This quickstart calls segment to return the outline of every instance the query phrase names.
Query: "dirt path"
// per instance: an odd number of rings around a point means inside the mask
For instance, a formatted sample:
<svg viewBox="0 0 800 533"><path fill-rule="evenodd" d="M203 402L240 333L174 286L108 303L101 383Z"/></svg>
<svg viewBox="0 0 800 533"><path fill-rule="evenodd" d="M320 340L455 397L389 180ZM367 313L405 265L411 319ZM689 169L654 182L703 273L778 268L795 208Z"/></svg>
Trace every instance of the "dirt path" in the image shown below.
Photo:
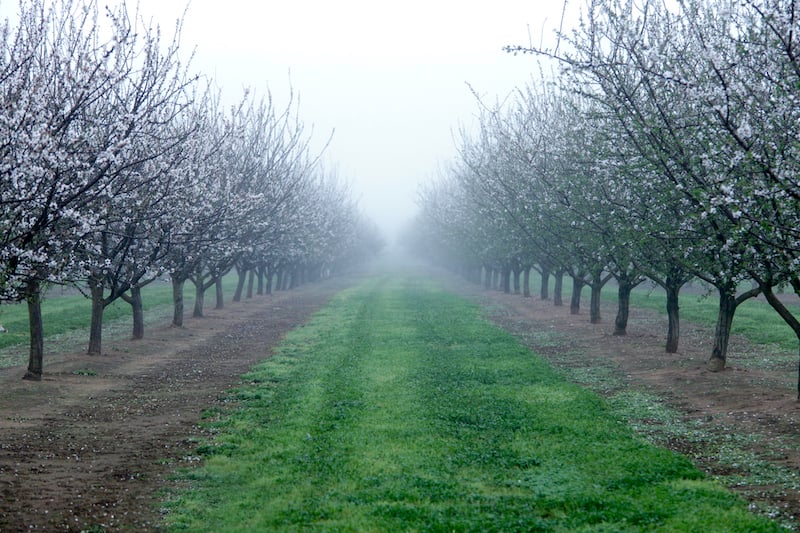
<svg viewBox="0 0 800 533"><path fill-rule="evenodd" d="M46 378L40 383L23 382L21 368L0 370L0 531L145 531L158 529L160 490L170 487L173 469L194 463L192 435L198 435L202 412L219 401L249 367L265 357L287 331L303 323L336 292L353 283L354 279L338 279L210 311L207 318L188 320L185 328L151 329L147 340L106 342L107 356L89 357L79 353L66 354L63 362L46 365ZM765 358L765 349L735 338L731 341L731 369L715 374L704 370L711 332L683 323L680 354L668 355L663 352L664 320L652 311L634 310L627 338L610 336L614 308L603 308L604 324L590 325L586 313L571 317L567 308L556 308L548 301L502 294L449 279L447 287L480 303L497 323L510 330L557 366L606 371L624 387L644 390L666 399L694 427L712 437L708 444L679 438L665 443L686 454L711 473L731 475L757 465L732 466L719 460L719 442L733 432L748 436L753 454L792 473L800 471L800 404L795 400L796 362L780 367L759 368L758 361ZM800 494L783 484L772 486L738 486L749 498L767 503L782 518L800 515ZM587 372L587 384L602 389L614 380L597 381ZM651 420L656 433L659 421Z"/></svg>
<svg viewBox="0 0 800 533"><path fill-rule="evenodd" d="M546 357L556 366L571 369L571 376L584 376L578 381L610 397L621 390L639 390L661 398L681 415L680 423L692 429L690 435L675 437L658 417L635 421L640 430L653 436L656 441L692 458L697 465L739 492L765 512L797 530L800 517L800 404L797 399L797 355L777 354L774 348L755 345L736 335L730 341L727 370L712 373L705 368L714 334L710 329L682 322L679 354L665 353L666 318L651 310L634 309L631 313L627 337L612 336L616 304L603 303L601 324L589 324L588 309L575 316L569 314L569 301L562 307L554 307L552 301L501 293L456 280L448 280L447 287L482 304L491 319L520 338L537 353ZM768 471L782 482L758 481L759 473Z"/></svg>
<svg viewBox="0 0 800 533"><path fill-rule="evenodd" d="M219 400L223 392L238 384L240 375L266 356L287 331L302 324L335 293L353 283L352 279L340 278L230 305L226 309L209 311L204 319L188 319L183 329L164 327L149 332L146 341L121 340L105 343L106 356L90 357L80 353L66 354L62 363L46 364L45 380L37 383L20 380L21 368L0 370L0 531L143 531L155 529L160 517L157 492L171 485L170 476L175 468L192 463L194 443L185 439L197 433L202 412Z"/></svg>

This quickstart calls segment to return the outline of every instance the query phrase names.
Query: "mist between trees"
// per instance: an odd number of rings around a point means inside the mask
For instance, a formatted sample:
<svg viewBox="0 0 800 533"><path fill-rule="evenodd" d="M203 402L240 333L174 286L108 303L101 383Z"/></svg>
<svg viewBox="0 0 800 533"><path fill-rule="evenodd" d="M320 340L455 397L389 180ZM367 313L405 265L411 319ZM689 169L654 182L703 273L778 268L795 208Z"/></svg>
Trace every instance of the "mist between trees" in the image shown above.
<svg viewBox="0 0 800 533"><path fill-rule="evenodd" d="M556 47L508 46L506 52L536 57L555 68L552 76L540 75L506 102L492 106L479 102L480 131L461 135L459 155L437 181L421 191L421 212L409 239L420 251L489 286L497 283L507 291L522 272L525 296L530 294L526 276L533 268L542 274L541 298L548 298L547 280L555 275L554 303L559 306L564 275L572 279L571 312L578 313L582 288L591 289L590 320L600 321L600 290L612 278L619 286L619 309L613 333L625 335L630 290L648 278L666 289L669 322L666 351L677 352L679 341L679 293L684 284L698 277L719 292L718 322L708 365L713 370L724 369L731 323L739 303L761 294L800 338L800 322L775 293L786 285L800 295L800 44L796 2L780 0L641 2L599 0L589 3L580 24L559 34Z"/></svg>
<svg viewBox="0 0 800 533"><path fill-rule="evenodd" d="M374 225L361 214L349 191L310 148L311 132L300 118L296 98L280 106L269 96L246 91L236 105L226 106L212 79L194 71L180 54L180 26L171 38L122 5L114 9L79 0L21 0L18 22L0 27L0 300L27 302L30 319L30 355L26 378L40 380L43 370L42 298L52 284L76 286L93 300L89 353L100 354L103 308L120 298L132 305L134 338L143 336L141 288L157 278L170 277L175 294L174 326L183 325L183 286L188 279L196 286L195 317L203 313L203 292L217 285L217 306L223 305L220 279L234 269L240 278L234 299L242 298L247 278L251 295L255 278L259 293L289 287L345 269L380 250L383 242Z"/></svg>

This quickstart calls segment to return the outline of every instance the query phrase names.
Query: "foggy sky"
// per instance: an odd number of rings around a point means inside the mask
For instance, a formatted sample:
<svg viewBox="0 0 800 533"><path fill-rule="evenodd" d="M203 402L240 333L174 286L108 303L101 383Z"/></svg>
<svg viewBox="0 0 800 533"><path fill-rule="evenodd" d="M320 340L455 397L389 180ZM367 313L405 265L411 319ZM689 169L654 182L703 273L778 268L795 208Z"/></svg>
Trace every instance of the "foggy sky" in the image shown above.
<svg viewBox="0 0 800 533"><path fill-rule="evenodd" d="M262 94L268 86L279 104L286 100L290 84L300 96L300 115L307 126L313 125L319 146L336 130L325 160L350 186L363 211L377 223L389 239L416 211L415 198L419 182L434 179L439 169L456 155L453 137L461 126L469 127L478 108L467 82L490 104L505 97L516 87L525 84L537 70L535 58L509 55L501 50L504 45L550 40L560 21L562 6L559 2L500 0L492 2L417 0L386 2L363 0L194 0L187 6L183 0L139 0L141 14L162 26L169 35L186 8L181 43L184 58L194 49L193 69L212 76L231 100L241 96L242 87L251 87ZM130 10L136 6L135 0L128 2ZM7 11L14 1L2 8Z"/></svg>

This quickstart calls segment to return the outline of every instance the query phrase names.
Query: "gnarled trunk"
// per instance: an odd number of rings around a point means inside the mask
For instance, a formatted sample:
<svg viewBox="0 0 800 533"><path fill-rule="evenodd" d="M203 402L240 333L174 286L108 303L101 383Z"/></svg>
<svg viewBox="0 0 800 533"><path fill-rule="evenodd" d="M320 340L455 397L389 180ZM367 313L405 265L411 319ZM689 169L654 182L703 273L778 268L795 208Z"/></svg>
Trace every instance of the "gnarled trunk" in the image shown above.
<svg viewBox="0 0 800 533"><path fill-rule="evenodd" d="M248 274L247 290L246 297L248 299L252 299L254 294L255 270L251 268Z"/></svg>
<svg viewBox="0 0 800 533"><path fill-rule="evenodd" d="M130 303L132 310L133 325L132 330L132 339L144 339L144 322L143 303L141 293L141 288L138 286L134 286L130 289L131 295L129 304Z"/></svg>
<svg viewBox="0 0 800 533"><path fill-rule="evenodd" d="M266 269L266 267L262 264L257 267L256 271L257 275L257 285L256 294L260 296L264 294L264 280Z"/></svg>
<svg viewBox="0 0 800 533"><path fill-rule="evenodd" d="M602 269L592 273L591 281L589 284L591 289L590 306L590 323L595 324L600 323L602 319L601 314L601 295L602 289L605 285L613 276L607 273L604 278Z"/></svg>
<svg viewBox="0 0 800 533"><path fill-rule="evenodd" d="M563 282L564 272L560 270L555 273L554 278L553 302L554 306L563 306Z"/></svg>
<svg viewBox="0 0 800 533"><path fill-rule="evenodd" d="M237 277L238 275L237 285L234 293L233 300L235 302L241 301L242 296L247 275L248 269L242 266L237 265L236 267Z"/></svg>
<svg viewBox="0 0 800 533"><path fill-rule="evenodd" d="M580 314L581 293L585 283L581 276L577 275L572 278L573 280L573 285L571 298L570 305L570 314L575 315Z"/></svg>
<svg viewBox="0 0 800 533"><path fill-rule="evenodd" d="M527 267L523 269L523 297L531 297L530 284L530 273L531 267Z"/></svg>
<svg viewBox="0 0 800 533"><path fill-rule="evenodd" d="M678 350L680 334L679 292L684 282L668 277L667 276L664 287L666 292L666 308L668 319L668 326L666 348L666 353L676 353Z"/></svg>
<svg viewBox="0 0 800 533"><path fill-rule="evenodd" d="M218 277L215 282L215 288L216 302L215 309L224 309L224 300L223 285L222 278Z"/></svg>
<svg viewBox="0 0 800 533"><path fill-rule="evenodd" d="M89 284L91 299L91 316L90 323L89 342L87 352L88 355L101 355L103 313L105 305L103 294L104 288L102 279L94 277L89 280Z"/></svg>
<svg viewBox="0 0 800 533"><path fill-rule="evenodd" d="M29 358L27 371L23 378L29 380L37 381L41 380L43 373L43 329L41 309L41 287L38 280L28 280L25 294L28 308L30 341Z"/></svg>
<svg viewBox="0 0 800 533"><path fill-rule="evenodd" d="M183 327L184 304L183 291L186 278L182 276L177 276L173 275L171 276L173 299L173 305L174 307L172 325L176 327Z"/></svg>
<svg viewBox="0 0 800 533"><path fill-rule="evenodd" d="M630 297L632 291L635 286L636 285L623 278L618 281L618 307L613 335L618 336L625 336L627 332L627 325L629 317Z"/></svg>
<svg viewBox="0 0 800 533"><path fill-rule="evenodd" d="M144 320L143 305L141 293L141 288L139 285L135 285L130 288L130 296L124 293L120 295L120 298L131 306L132 314L132 339L137 340L144 338Z"/></svg>
<svg viewBox="0 0 800 533"><path fill-rule="evenodd" d="M192 317L196 318L204 317L204 300L205 288L202 276L201 276L194 282L195 286L195 299L193 311Z"/></svg>
<svg viewBox="0 0 800 533"><path fill-rule="evenodd" d="M773 308L793 330L800 346L800 322L784 305L774 294L771 286L763 283L759 283L763 293L768 302ZM798 362L797 400L800 400L800 362ZM796 293L800 296L800 280L795 278L792 283Z"/></svg>
<svg viewBox="0 0 800 533"><path fill-rule="evenodd" d="M601 298L602 284L593 281L590 285L591 290L590 297L590 323L595 324L600 323L602 319L600 310Z"/></svg>
<svg viewBox="0 0 800 533"><path fill-rule="evenodd" d="M718 315L711 355L707 363L707 367L712 371L718 371L725 368L727 352L733 318L738 305L750 298L754 297L760 293L760 288L752 289L737 297L735 294L736 290L735 286L722 285L724 286L718 286L719 296L719 302Z"/></svg>
<svg viewBox="0 0 800 533"><path fill-rule="evenodd" d="M551 270L548 266L540 265L541 271L540 296L540 300L545 300L549 299L549 279Z"/></svg>
<svg viewBox="0 0 800 533"><path fill-rule="evenodd" d="M267 295L272 294L273 288L273 280L274 274L272 268L268 266L266 270L266 282L265 291Z"/></svg>
<svg viewBox="0 0 800 533"><path fill-rule="evenodd" d="M713 371L718 371L724 369L726 362L726 358L728 345L732 323L736 308L736 300L735 295L728 291L720 288L717 323L716 325L711 356L707 363L708 368Z"/></svg>

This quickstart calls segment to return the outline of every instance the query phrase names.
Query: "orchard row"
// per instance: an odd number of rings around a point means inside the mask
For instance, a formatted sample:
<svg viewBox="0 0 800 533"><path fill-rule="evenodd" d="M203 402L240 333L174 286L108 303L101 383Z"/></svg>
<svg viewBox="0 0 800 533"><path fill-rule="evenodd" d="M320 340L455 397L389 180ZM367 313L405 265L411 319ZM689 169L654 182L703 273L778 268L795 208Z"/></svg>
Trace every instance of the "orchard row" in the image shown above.
<svg viewBox="0 0 800 533"><path fill-rule="evenodd" d="M91 296L93 306L89 353L100 353L103 309L120 297L132 305L135 337L143 334L141 288L157 278L169 276L175 290L175 325L181 325L183 284L189 279L197 288L195 314L202 314L203 293L234 268L241 277L237 297L249 272L270 281L278 276L293 283L321 277L362 259L382 246L376 231L360 214L346 186L321 164L319 151L315 153L310 132L299 117L294 95L284 106L248 91L235 105L226 105L211 79L194 72L182 58L178 30L172 38L124 7L100 8L97 2L22 0L18 20L0 29L0 300L27 302L31 319L31 347L27 378L41 379L43 344L40 305L47 286L70 283Z"/></svg>
<svg viewBox="0 0 800 533"><path fill-rule="evenodd" d="M614 333L625 334L629 290L648 278L666 289L669 320L667 351L677 351L679 338L678 294L684 284L699 277L719 294L719 317L709 367L720 370L725 364L730 327L738 304L762 294L800 338L800 322L776 294L785 285L800 293L800 20L797 3L789 0L682 0L678 2L601 0L592 2L577 28L560 34L558 45L550 50L511 46L507 52L538 55L543 73L552 65L555 74L531 82L514 100L493 107L482 105L480 131L462 134L460 154L443 176L421 194L422 212L417 229L418 246L477 279L498 275L507 290L513 273L539 269L545 282L555 274L558 287L564 274L573 278L573 312L577 312L582 287L591 287L591 320L599 321L600 290L612 278L619 284L619 309Z"/></svg>

